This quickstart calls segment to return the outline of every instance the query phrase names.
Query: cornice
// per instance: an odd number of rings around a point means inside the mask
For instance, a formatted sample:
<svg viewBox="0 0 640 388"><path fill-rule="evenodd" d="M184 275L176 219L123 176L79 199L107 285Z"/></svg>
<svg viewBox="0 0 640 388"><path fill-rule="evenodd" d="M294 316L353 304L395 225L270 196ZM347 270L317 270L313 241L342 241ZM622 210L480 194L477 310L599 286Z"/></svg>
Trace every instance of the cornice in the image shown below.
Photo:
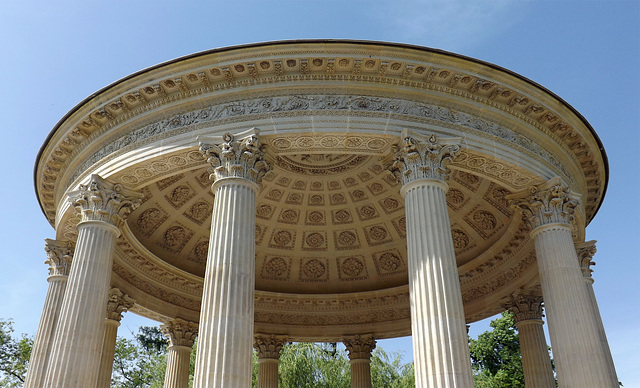
<svg viewBox="0 0 640 388"><path fill-rule="evenodd" d="M49 190L56 185L56 175L75 147L98 129L127 121L153 109L213 93L261 85L288 84L304 82L347 82L355 84L381 84L414 91L429 90L484 104L500 110L520 120L550 133L569 148L583 168L594 200L586 204L589 218L594 216L606 190L608 175L607 159L600 140L585 119L569 105L554 94L528 79L492 64L437 50L406 45L371 42L326 41L296 41L267 43L213 50L168 62L131 75L99 91L82 102L58 123L39 152L34 173L39 200L46 214L54 199ZM605 170L598 172L600 165Z"/></svg>

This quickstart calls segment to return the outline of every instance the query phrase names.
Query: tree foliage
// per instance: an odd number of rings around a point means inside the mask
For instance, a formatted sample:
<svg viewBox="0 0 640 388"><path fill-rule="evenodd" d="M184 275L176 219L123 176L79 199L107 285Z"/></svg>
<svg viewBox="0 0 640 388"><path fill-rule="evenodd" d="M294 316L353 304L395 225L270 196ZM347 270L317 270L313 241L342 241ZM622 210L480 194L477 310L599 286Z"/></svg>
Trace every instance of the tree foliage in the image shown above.
<svg viewBox="0 0 640 388"><path fill-rule="evenodd" d="M166 355L167 341L157 327L140 327L139 331L134 340L118 337L116 343L111 386L115 388L159 388L163 387L166 364Z"/></svg>
<svg viewBox="0 0 640 388"><path fill-rule="evenodd" d="M492 329L479 335L477 340L470 339L470 352L476 387L483 388L524 387L524 377L522 367L519 338L512 314L508 312L503 312L500 318L493 320L490 324Z"/></svg>
<svg viewBox="0 0 640 388"><path fill-rule="evenodd" d="M7 388L22 387L28 366L28 362L33 344L33 339L23 334L19 339L13 338L13 324L11 320L4 320L0 319L0 386Z"/></svg>
<svg viewBox="0 0 640 388"><path fill-rule="evenodd" d="M336 344L296 343L285 345L280 356L279 375L280 388L350 388L349 364L345 351L338 351Z"/></svg>

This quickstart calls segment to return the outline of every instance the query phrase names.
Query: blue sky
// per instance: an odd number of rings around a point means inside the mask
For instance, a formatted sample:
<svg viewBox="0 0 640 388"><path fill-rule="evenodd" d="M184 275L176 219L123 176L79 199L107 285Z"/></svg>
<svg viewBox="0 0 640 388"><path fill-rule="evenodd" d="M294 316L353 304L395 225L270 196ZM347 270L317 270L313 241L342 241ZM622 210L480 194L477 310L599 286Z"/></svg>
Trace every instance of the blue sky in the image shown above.
<svg viewBox="0 0 640 388"><path fill-rule="evenodd" d="M640 2L636 1L315 1L108 1L4 1L0 2L0 33L2 40L0 112L3 147L0 198L0 261L3 270L0 274L0 318L14 318L16 332L35 333L47 289L44 240L55 235L41 213L33 192L32 171L37 151L53 126L75 105L95 91L131 73L177 57L212 48L270 40L310 38L341 38L389 41L433 47L481 59L514 71L552 90L583 114L601 137L610 161L610 182L604 204L587 230L587 239L598 239L594 286L620 379L626 387L640 387L640 284L638 245L640 238L640 96ZM410 355L410 340L381 343L386 350L404 349ZM123 321L121 332L134 329L141 322L129 314ZM472 325L472 336L487 328L485 322Z"/></svg>

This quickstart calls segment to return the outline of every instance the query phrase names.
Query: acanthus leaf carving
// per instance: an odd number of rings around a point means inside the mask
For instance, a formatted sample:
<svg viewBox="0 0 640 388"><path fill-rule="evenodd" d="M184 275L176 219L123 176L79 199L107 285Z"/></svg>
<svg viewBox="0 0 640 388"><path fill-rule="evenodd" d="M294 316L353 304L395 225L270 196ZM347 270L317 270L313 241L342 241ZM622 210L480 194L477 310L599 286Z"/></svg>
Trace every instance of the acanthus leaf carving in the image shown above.
<svg viewBox="0 0 640 388"><path fill-rule="evenodd" d="M544 225L557 223L570 225L574 219L574 211L580 204L580 195L570 190L562 181L558 176L541 185L537 186L533 186L528 190L521 191L507 196L514 208L521 210L525 221L532 231L533 230Z"/></svg>
<svg viewBox="0 0 640 388"><path fill-rule="evenodd" d="M72 205L81 215L81 222L90 221L100 221L109 223L116 226L120 226L129 214L139 206L143 195L126 189L120 184L113 184L102 178L96 174L92 174L89 183L85 185L80 185L78 190L69 193L68 198Z"/></svg>
<svg viewBox="0 0 640 388"><path fill-rule="evenodd" d="M259 185L262 178L271 168L269 164L265 159L262 147L259 143L259 131L256 127L251 130L234 136L229 133L224 134L222 137L207 137L199 138L200 144L200 151L211 167L210 172L210 178L217 182L221 179L228 178L240 178L249 180Z"/></svg>

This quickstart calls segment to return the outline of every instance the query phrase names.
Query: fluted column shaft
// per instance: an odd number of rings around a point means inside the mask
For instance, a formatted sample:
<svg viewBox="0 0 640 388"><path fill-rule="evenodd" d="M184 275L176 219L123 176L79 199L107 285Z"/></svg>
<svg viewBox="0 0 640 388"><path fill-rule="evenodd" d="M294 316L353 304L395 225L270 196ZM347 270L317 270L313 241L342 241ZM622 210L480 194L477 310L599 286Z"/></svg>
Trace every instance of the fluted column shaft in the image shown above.
<svg viewBox="0 0 640 388"><path fill-rule="evenodd" d="M418 180L402 187L405 199L410 299L411 305L412 337L415 363L416 387L473 387L465 319L456 262L446 201L447 184L438 180Z"/></svg>
<svg viewBox="0 0 640 388"><path fill-rule="evenodd" d="M592 309L593 300L580 270L570 227L566 224L557 223L540 226L533 232L549 328L549 332L555 360L559 387L586 387L601 388L608 387L615 388L619 386L608 345L600 333L601 322L597 322L597 316Z"/></svg>
<svg viewBox="0 0 640 388"><path fill-rule="evenodd" d="M543 327L543 321L540 319L527 319L516 323L519 335L525 384L527 388L553 388L556 386L544 332Z"/></svg>
<svg viewBox="0 0 640 388"><path fill-rule="evenodd" d="M188 388L190 369L190 357L194 342L198 329L198 324L180 319L176 319L161 326L161 330L169 340L169 344L167 358L167 364L164 383L164 388Z"/></svg>
<svg viewBox="0 0 640 388"><path fill-rule="evenodd" d="M524 376L526 388L553 388L556 386L544 332L542 327L543 323L542 318L542 297L538 288L526 290L520 290L511 296L505 306L513 314L516 327L518 329Z"/></svg>
<svg viewBox="0 0 640 388"><path fill-rule="evenodd" d="M371 376L370 359L352 359L349 361L351 369L351 388L371 388L372 386Z"/></svg>
<svg viewBox="0 0 640 388"><path fill-rule="evenodd" d="M277 388L279 384L278 379L278 372L279 360L271 358L258 358L258 373L257 388Z"/></svg>
<svg viewBox="0 0 640 388"><path fill-rule="evenodd" d="M574 211L581 209L580 196L571 190L557 176L544 184L507 196L514 206L521 210L529 227L534 241L546 312L559 387L614 388L619 386L606 338L600 333L603 329L600 317L593 310L594 300L585 283L573 240L571 223L575 220Z"/></svg>
<svg viewBox="0 0 640 388"><path fill-rule="evenodd" d="M210 387L250 387L253 332L255 265L255 185L241 179L229 179L221 180L216 188L211 232L205 277L200 322L200 334L196 359L196 371L194 386L199 388Z"/></svg>
<svg viewBox="0 0 640 388"><path fill-rule="evenodd" d="M122 317L122 313L126 311L134 305L134 301L117 288L113 288L108 292L108 297L105 322L105 327L100 366L96 388L109 388L111 385L111 378L117 338L117 333Z"/></svg>
<svg viewBox="0 0 640 388"><path fill-rule="evenodd" d="M344 339L344 343L349 354L351 373L351 388L372 388L372 383L370 361L372 353L376 346L376 342L372 335L366 335L362 336L358 335L354 337Z"/></svg>
<svg viewBox="0 0 640 388"><path fill-rule="evenodd" d="M591 266L595 264L593 257L597 251L596 246L596 240L576 244L576 250L586 287L591 300L590 307L595 320L598 325L598 333L603 344L606 345L607 354L610 354L610 349L597 301L593 285L594 283ZM610 364L608 369L615 372L615 368L612 357L608 357L606 361Z"/></svg>
<svg viewBox="0 0 640 388"><path fill-rule="evenodd" d="M200 328L194 380L194 388L228 387L245 388L251 387L252 350L254 331L255 247L255 219L256 197L260 180L269 167L260 148L257 128L235 136L229 134L199 139L201 152L211 166L210 172L215 181L211 188L215 197L199 324Z"/></svg>
<svg viewBox="0 0 640 388"><path fill-rule="evenodd" d="M104 313L106 308L112 264L111 258L118 230L115 226L99 221L92 221L77 225L79 230L76 251L67 286L49 364L45 387L55 388L62 387L91 387L96 385L101 355L104 329Z"/></svg>
<svg viewBox="0 0 640 388"><path fill-rule="evenodd" d="M115 347L117 339L117 332L120 325L119 321L108 319L106 319L104 323L104 332L101 361L98 376L96 388L108 388L111 384L111 376L113 368L113 362L115 354Z"/></svg>
<svg viewBox="0 0 640 388"><path fill-rule="evenodd" d="M82 219L78 226L78 236L74 256L60 313L44 387L51 388L88 388L96 386L101 357L101 353L104 336L104 324L112 267L112 256L120 225L127 214L138 205L140 196L126 190L119 185L112 185L95 174L88 185L81 185L79 190L70 194L70 201L82 213Z"/></svg>
<svg viewBox="0 0 640 388"><path fill-rule="evenodd" d="M396 154L391 169L402 182L401 193L405 201L407 240L407 258L408 262L412 336L415 368L416 387L473 387L473 382L464 312L450 223L446 201L447 182L449 171L447 166L461 151L459 138L440 139L435 134L430 136L404 131L402 143Z"/></svg>
<svg viewBox="0 0 640 388"><path fill-rule="evenodd" d="M49 284L37 333L35 337L29 362L29 368L26 375L24 385L25 388L39 388L43 385L48 363L48 357L50 353L60 309L66 288L73 250L73 244L69 242L59 242L52 240L46 240L47 244L45 248L48 258L47 262L50 265L49 270L50 275L47 280Z"/></svg>
<svg viewBox="0 0 640 388"><path fill-rule="evenodd" d="M188 386L190 370L190 355L193 348L186 346L172 345L168 347L166 374L165 372L164 388L187 388Z"/></svg>

